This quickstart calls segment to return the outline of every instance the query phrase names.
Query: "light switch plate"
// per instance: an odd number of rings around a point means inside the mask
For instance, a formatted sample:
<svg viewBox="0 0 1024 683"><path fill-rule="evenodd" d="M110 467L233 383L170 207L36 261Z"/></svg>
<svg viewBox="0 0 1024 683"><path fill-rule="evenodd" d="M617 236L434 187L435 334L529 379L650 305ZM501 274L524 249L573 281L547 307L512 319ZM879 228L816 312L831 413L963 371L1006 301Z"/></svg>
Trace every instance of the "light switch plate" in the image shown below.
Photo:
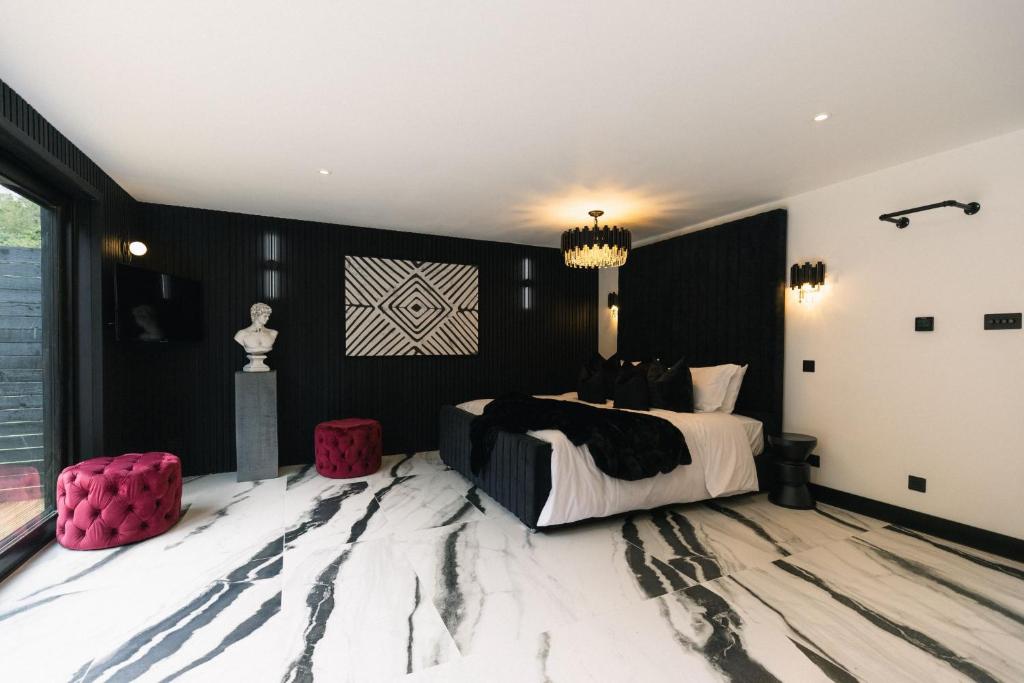
<svg viewBox="0 0 1024 683"><path fill-rule="evenodd" d="M992 313L984 315L984 330L1022 329L1022 313Z"/></svg>

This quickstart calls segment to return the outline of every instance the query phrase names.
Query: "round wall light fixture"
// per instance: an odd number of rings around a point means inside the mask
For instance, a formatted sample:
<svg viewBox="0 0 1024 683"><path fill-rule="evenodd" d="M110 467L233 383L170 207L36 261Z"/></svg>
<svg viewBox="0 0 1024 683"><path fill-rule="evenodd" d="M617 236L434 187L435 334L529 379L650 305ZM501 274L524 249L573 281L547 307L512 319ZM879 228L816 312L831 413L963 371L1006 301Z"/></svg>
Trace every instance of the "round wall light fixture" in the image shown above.
<svg viewBox="0 0 1024 683"><path fill-rule="evenodd" d="M122 256L126 261L130 263L134 257L140 257L146 255L148 252L148 247L144 242L137 240L126 240L121 243Z"/></svg>

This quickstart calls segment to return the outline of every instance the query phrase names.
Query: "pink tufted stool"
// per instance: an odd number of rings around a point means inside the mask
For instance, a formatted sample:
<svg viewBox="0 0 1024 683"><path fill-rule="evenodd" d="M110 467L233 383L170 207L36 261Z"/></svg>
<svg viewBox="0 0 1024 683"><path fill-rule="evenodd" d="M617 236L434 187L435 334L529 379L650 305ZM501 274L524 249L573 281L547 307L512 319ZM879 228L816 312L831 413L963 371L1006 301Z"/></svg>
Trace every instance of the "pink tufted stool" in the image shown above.
<svg viewBox="0 0 1024 683"><path fill-rule="evenodd" d="M374 419L350 418L325 422L316 426L314 438L316 471L323 476L331 478L349 478L365 476L374 473L380 468L382 455L381 432L380 424Z"/></svg>
<svg viewBox="0 0 1024 683"><path fill-rule="evenodd" d="M56 534L58 542L65 547L76 550L95 550L128 544L162 534L179 520L182 489L181 466L178 457L169 453L150 452L90 459L65 468L59 476L57 484L57 518Z"/></svg>

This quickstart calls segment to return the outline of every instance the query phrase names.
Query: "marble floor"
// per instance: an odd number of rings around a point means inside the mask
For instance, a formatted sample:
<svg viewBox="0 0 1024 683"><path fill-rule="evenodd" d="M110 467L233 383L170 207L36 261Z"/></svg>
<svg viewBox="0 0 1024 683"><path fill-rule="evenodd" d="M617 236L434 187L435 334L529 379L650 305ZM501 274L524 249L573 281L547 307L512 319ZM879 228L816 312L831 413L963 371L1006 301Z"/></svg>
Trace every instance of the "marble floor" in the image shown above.
<svg viewBox="0 0 1024 683"><path fill-rule="evenodd" d="M817 511L792 511L773 506L761 495L683 506L533 534L465 480L430 453L388 457L381 472L360 480L325 480L308 467L286 469L278 479L238 484L231 473L187 480L181 521L167 534L136 545L96 552L72 552L51 544L0 586L0 681L355 681L364 682L777 681L1024 681L1024 565L823 505Z"/></svg>

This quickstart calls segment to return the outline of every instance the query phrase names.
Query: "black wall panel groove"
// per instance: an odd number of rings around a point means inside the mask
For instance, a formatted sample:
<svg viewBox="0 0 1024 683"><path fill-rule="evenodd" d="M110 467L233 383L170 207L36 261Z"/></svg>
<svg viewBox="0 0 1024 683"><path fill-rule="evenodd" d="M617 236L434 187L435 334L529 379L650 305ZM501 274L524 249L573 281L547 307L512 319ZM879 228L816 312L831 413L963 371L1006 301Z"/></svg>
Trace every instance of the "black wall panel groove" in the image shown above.
<svg viewBox="0 0 1024 683"><path fill-rule="evenodd" d="M115 342L108 333L109 354L118 372L109 374L108 442L118 450L167 450L180 455L187 473L229 471L235 468L233 373L245 363L244 351L232 340L234 332L248 324L249 305L265 299L274 309L269 326L281 333L267 363L278 373L280 458L283 465L312 462L312 430L319 421L349 416L371 417L382 421L385 453L437 448L439 406L511 391L546 393L572 390L581 361L597 349L596 273L565 268L559 250L175 207L143 204L137 234L151 250L132 264L199 280L203 285L205 330L202 342L149 346ZM480 305L480 352L472 357L347 358L344 354L344 257L350 255L461 263L479 267ZM264 284L264 243L275 235L280 266L279 298L267 299ZM533 309L524 310L522 292L524 259L532 259Z"/></svg>
<svg viewBox="0 0 1024 683"><path fill-rule="evenodd" d="M626 359L647 359L658 357L670 363L684 356L691 367L728 363L749 364L736 410L763 420L771 433L779 433L782 426L787 223L785 210L779 209L635 249L619 273L619 313L618 346L620 354Z"/></svg>

